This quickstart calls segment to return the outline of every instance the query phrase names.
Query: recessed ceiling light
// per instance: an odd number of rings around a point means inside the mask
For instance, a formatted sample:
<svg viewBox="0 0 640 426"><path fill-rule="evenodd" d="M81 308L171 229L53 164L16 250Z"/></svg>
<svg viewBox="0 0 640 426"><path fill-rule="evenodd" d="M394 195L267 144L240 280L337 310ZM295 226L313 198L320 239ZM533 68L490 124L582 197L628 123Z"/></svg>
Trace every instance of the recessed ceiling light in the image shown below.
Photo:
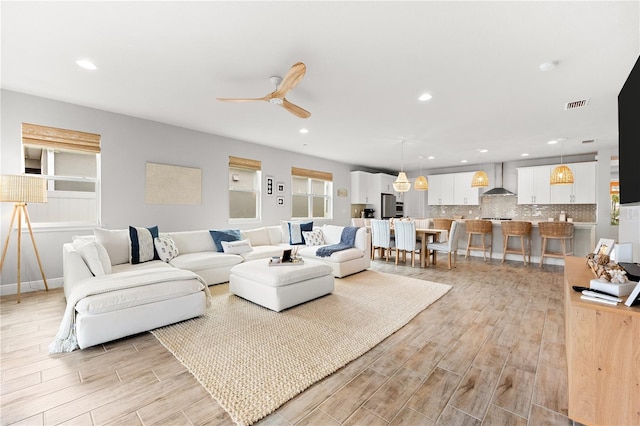
<svg viewBox="0 0 640 426"><path fill-rule="evenodd" d="M481 153L487 153L488 151L488 149L479 149L477 150Z"/></svg>
<svg viewBox="0 0 640 426"><path fill-rule="evenodd" d="M522 153L521 155L522 157L526 157L530 155L529 153Z"/></svg>
<svg viewBox="0 0 640 426"><path fill-rule="evenodd" d="M558 140L551 140L546 143L550 145L554 144L557 144L558 142Z"/></svg>
<svg viewBox="0 0 640 426"><path fill-rule="evenodd" d="M423 94L419 96L418 100L423 101L427 101L431 99L432 99L432 95L428 93L423 93Z"/></svg>
<svg viewBox="0 0 640 426"><path fill-rule="evenodd" d="M539 66L540 71L548 71L552 70L558 65L558 61L556 60L552 60L554 61L548 61L541 64Z"/></svg>
<svg viewBox="0 0 640 426"><path fill-rule="evenodd" d="M461 160L461 163L466 163L469 161L467 160Z"/></svg>
<svg viewBox="0 0 640 426"><path fill-rule="evenodd" d="M431 160L434 159L436 158L433 156L430 156L427 158Z"/></svg>
<svg viewBox="0 0 640 426"><path fill-rule="evenodd" d="M298 131L302 134L306 134L310 131L308 130L309 129L303 128Z"/></svg>
<svg viewBox="0 0 640 426"><path fill-rule="evenodd" d="M82 60L76 60L76 64L82 68L89 70L95 70L98 68L97 67L94 63L89 60L85 59L80 59Z"/></svg>

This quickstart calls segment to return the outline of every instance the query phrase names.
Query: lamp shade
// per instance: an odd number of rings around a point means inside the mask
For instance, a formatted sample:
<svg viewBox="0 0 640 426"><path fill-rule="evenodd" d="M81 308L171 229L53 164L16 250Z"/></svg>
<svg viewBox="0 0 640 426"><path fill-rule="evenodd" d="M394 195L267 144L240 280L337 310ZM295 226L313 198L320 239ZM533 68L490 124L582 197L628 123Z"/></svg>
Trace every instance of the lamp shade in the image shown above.
<svg viewBox="0 0 640 426"><path fill-rule="evenodd" d="M0 175L0 201L5 202L32 203L47 203L47 195L46 180L36 176L20 175Z"/></svg>
<svg viewBox="0 0 640 426"><path fill-rule="evenodd" d="M401 171L396 179L393 184L394 190L398 192L405 192L409 191L411 187L411 183L407 178L405 171Z"/></svg>
<svg viewBox="0 0 640 426"><path fill-rule="evenodd" d="M416 180L414 184L414 189L417 190L428 190L428 182L425 176L419 176Z"/></svg>
<svg viewBox="0 0 640 426"><path fill-rule="evenodd" d="M573 174L571 170L568 166L564 165L560 165L555 167L552 172L550 178L550 185L563 184L574 184L574 178Z"/></svg>
<svg viewBox="0 0 640 426"><path fill-rule="evenodd" d="M475 173L472 178L471 187L487 187L489 184L489 180L487 175L487 173L481 170L476 172Z"/></svg>

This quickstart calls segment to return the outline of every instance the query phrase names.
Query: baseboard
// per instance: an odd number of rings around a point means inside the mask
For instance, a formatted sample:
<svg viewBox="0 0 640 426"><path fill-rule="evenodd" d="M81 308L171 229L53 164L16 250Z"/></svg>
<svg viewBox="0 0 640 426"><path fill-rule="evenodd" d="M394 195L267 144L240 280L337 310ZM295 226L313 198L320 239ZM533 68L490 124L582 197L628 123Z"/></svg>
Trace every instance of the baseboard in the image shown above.
<svg viewBox="0 0 640 426"><path fill-rule="evenodd" d="M42 280L37 280L35 281L29 281L21 282L21 293L25 293L29 292L45 290L44 281ZM0 296L11 295L17 294L17 283L11 283L9 284L4 284L0 286ZM63 277L58 277L60 278L47 279L47 284L49 289L58 288L63 287Z"/></svg>

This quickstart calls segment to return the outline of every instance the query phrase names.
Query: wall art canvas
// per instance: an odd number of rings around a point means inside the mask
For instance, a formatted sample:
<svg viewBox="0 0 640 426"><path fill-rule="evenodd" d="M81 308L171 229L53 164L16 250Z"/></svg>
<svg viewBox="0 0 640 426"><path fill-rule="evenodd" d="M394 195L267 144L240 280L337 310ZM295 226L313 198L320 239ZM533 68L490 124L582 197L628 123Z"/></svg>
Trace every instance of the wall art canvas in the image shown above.
<svg viewBox="0 0 640 426"><path fill-rule="evenodd" d="M202 189L202 172L200 168L195 168L162 164L146 162L145 185L145 200L146 204L165 205L200 205L202 201L201 197Z"/></svg>

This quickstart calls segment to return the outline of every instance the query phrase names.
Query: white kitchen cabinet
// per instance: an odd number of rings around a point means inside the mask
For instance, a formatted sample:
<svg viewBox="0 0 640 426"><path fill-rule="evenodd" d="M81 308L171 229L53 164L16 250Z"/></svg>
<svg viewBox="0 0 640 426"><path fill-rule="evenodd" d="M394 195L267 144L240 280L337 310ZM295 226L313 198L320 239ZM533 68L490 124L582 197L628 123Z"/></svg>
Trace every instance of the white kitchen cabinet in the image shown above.
<svg viewBox="0 0 640 426"><path fill-rule="evenodd" d="M518 204L550 204L551 200L550 179L551 167L550 165L541 166L518 168Z"/></svg>
<svg viewBox="0 0 640 426"><path fill-rule="evenodd" d="M393 184L396 178L397 177L392 175L381 173L375 175L379 185L380 193L384 193L395 194L396 196L400 195L393 189Z"/></svg>
<svg viewBox="0 0 640 426"><path fill-rule="evenodd" d="M380 193L375 196L376 187L375 182L375 174L361 171L351 171L351 204L372 204L375 200L379 201Z"/></svg>
<svg viewBox="0 0 640 426"><path fill-rule="evenodd" d="M551 204L596 204L596 175L597 173L596 162L585 162L581 163L572 163L566 165L572 170L574 177L574 184L562 184L550 186L551 196Z"/></svg>
<svg viewBox="0 0 640 426"><path fill-rule="evenodd" d="M473 176L476 172L466 172L462 173L454 173L454 205L479 205L479 189L471 186Z"/></svg>
<svg viewBox="0 0 640 426"><path fill-rule="evenodd" d="M428 199L428 205L454 205L454 174L441 174L439 175L430 175L427 177L429 182Z"/></svg>

